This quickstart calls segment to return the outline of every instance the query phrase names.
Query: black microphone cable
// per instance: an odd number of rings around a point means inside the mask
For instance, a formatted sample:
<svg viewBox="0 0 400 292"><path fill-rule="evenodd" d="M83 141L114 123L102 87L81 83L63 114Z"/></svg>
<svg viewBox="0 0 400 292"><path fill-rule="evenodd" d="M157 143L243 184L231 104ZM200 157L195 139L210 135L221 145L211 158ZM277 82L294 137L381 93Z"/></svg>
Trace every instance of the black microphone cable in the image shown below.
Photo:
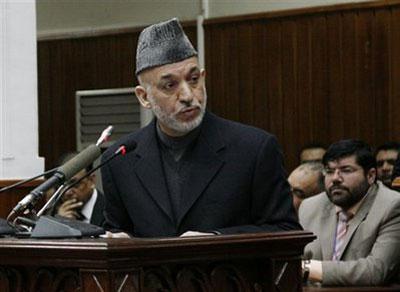
<svg viewBox="0 0 400 292"><path fill-rule="evenodd" d="M109 157L104 161L97 166L92 169L83 176L70 184L68 184L58 193L54 199L51 198L49 199L53 201L49 207L47 203L37 214L38 218L39 217L48 209L53 207L58 203L61 198L68 190L72 188L78 184L84 179L103 166L116 157L120 155L124 156L127 153L136 148L136 142L132 141L127 145L122 145Z"/></svg>
<svg viewBox="0 0 400 292"><path fill-rule="evenodd" d="M40 177L48 175L52 175L58 168L59 167L54 167L56 168L51 169L33 177L26 179L22 181L20 181L11 185L4 187L0 189L0 193L7 191L24 184L32 181Z"/></svg>

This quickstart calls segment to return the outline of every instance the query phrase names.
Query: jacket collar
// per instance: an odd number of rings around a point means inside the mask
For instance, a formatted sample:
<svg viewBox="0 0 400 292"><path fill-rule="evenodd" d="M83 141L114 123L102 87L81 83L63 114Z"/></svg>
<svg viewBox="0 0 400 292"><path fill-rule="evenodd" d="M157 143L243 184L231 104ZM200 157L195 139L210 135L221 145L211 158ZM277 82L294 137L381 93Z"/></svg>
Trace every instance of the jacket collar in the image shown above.
<svg viewBox="0 0 400 292"><path fill-rule="evenodd" d="M223 135L218 128L217 117L210 113L206 112L202 122L199 137L193 149L190 164L190 169L185 183L182 189L182 207L178 215L178 227L189 210L198 199L215 176L224 163L218 154L225 146ZM156 120L154 119L149 125L144 128L135 151L137 159L134 165L134 170L141 182L155 202L166 215L174 222L167 186L161 160L161 156L158 143L156 129Z"/></svg>

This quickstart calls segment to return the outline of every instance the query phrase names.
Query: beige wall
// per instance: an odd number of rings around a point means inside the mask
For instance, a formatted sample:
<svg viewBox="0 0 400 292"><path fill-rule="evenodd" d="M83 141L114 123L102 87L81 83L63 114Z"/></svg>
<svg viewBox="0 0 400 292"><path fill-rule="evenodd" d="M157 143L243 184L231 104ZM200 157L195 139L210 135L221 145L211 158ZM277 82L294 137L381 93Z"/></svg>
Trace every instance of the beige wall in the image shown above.
<svg viewBox="0 0 400 292"><path fill-rule="evenodd" d="M262 12L286 9L355 2L364 2L369 0L140 0L37 0L37 27L39 36L44 35L63 32L84 31L105 28L131 27L144 25L171 18L175 16L182 20L195 20L197 15L201 13L201 3L208 3L209 17L214 17Z"/></svg>
<svg viewBox="0 0 400 292"><path fill-rule="evenodd" d="M209 5L209 16L214 17L245 14L279 10L299 8L326 5L338 4L345 3L366 2L369 0L210 0Z"/></svg>
<svg viewBox="0 0 400 292"><path fill-rule="evenodd" d="M178 16L179 20L194 20L200 12L200 0L144 0L140 1L134 0L37 0L37 29L39 35L55 33L118 27L131 27L144 25Z"/></svg>

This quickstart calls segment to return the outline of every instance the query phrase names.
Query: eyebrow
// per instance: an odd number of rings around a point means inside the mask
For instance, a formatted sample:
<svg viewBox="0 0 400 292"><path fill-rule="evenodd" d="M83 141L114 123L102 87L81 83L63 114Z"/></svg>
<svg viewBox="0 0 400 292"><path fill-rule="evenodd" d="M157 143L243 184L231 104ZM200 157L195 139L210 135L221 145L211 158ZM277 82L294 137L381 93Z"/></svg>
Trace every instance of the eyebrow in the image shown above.
<svg viewBox="0 0 400 292"><path fill-rule="evenodd" d="M162 75L160 79L162 80L166 80L172 78L174 75L170 73L166 73ZM190 74L196 71L200 71L199 67L197 65L193 65L190 69L188 73Z"/></svg>
<svg viewBox="0 0 400 292"><path fill-rule="evenodd" d="M345 165L334 167L330 167L329 165L325 168L336 169L342 169L348 167L356 167L355 165L345 164Z"/></svg>
<svg viewBox="0 0 400 292"><path fill-rule="evenodd" d="M173 74L167 73L165 74L163 74L160 79L163 80L171 79L173 76Z"/></svg>

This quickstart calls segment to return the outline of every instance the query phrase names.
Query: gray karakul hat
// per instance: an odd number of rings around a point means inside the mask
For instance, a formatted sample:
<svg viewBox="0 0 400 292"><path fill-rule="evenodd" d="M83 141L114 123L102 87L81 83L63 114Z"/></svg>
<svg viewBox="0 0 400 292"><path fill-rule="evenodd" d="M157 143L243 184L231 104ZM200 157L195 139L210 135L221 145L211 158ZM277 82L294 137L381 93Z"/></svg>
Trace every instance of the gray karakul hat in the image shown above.
<svg viewBox="0 0 400 292"><path fill-rule="evenodd" d="M136 75L140 74L143 71L150 68L172 63L178 62L197 55L197 53L182 28L177 18L173 18L173 19L149 26L142 31L139 37L136 58Z"/></svg>

